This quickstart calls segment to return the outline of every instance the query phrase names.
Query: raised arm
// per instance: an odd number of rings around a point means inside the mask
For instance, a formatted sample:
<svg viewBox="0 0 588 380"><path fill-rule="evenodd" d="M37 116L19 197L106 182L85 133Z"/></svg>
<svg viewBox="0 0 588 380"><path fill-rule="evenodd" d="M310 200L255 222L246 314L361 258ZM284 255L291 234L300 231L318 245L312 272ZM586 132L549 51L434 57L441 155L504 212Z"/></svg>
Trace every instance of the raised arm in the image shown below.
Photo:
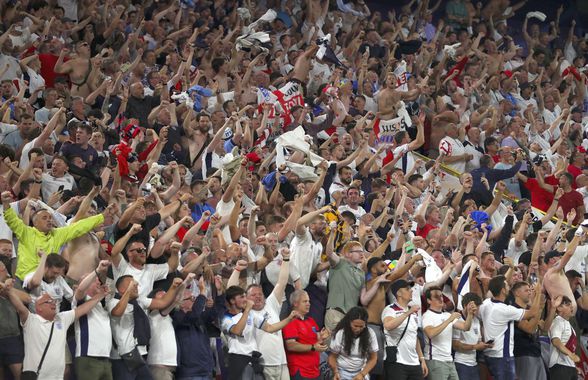
<svg viewBox="0 0 588 380"><path fill-rule="evenodd" d="M111 260L114 266L118 267L121 260L121 254L131 238L133 236L142 230L141 224L134 224L129 230L126 234L116 241L111 251Z"/></svg>

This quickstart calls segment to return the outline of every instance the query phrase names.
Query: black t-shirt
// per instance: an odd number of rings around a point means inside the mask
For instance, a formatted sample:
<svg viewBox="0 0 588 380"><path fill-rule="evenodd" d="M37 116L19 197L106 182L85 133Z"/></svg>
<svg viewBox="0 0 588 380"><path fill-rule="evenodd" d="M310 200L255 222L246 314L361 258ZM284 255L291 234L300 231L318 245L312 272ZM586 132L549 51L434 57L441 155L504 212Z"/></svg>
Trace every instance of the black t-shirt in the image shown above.
<svg viewBox="0 0 588 380"><path fill-rule="evenodd" d="M150 237L150 231L157 226L158 226L161 221L161 214L157 213L146 217L145 221L141 224L142 230L133 236L132 239L134 241L141 241L146 248L149 247ZM129 224L126 228L122 229L119 228L118 224L115 225L113 233L115 241L119 239L125 235L129 231L133 224Z"/></svg>
<svg viewBox="0 0 588 380"><path fill-rule="evenodd" d="M171 126L168 130L168 140L162 151L162 156L164 156L166 162L173 161L177 161L178 163L187 164L186 160L187 156L187 152L183 148L181 142L182 137L186 135L185 134L183 127L178 125L179 126ZM164 126L162 124L156 122L153 124L153 128L159 135L161 130ZM175 150L174 146L179 149L180 150Z"/></svg>
<svg viewBox="0 0 588 380"><path fill-rule="evenodd" d="M541 348L536 336L527 333L519 328L519 322L515 322L514 339L514 356L517 357L528 356L537 357L541 357ZM513 301L511 305L519 309L523 309Z"/></svg>
<svg viewBox="0 0 588 380"><path fill-rule="evenodd" d="M159 95L155 96L145 96L143 99L130 96L127 103L126 114L127 118L134 118L138 119L141 127L145 128L149 128L148 121L148 117L151 111L160 104L160 99Z"/></svg>

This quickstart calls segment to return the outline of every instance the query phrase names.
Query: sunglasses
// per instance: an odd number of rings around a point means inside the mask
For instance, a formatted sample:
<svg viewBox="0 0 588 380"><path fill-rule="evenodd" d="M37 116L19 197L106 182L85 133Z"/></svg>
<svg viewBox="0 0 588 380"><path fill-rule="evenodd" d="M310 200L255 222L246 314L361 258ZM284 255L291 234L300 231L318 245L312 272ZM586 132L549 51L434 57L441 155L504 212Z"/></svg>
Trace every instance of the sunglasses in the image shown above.
<svg viewBox="0 0 588 380"><path fill-rule="evenodd" d="M128 251L134 251L138 253L146 253L147 251L147 249L145 248L135 248L137 249L132 249Z"/></svg>

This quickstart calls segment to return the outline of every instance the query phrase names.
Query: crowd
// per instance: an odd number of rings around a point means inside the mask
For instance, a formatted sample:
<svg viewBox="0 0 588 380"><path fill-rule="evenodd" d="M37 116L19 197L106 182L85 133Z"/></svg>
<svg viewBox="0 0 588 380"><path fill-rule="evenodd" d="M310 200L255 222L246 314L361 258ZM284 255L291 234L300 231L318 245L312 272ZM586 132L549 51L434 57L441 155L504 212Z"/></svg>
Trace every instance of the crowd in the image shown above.
<svg viewBox="0 0 588 380"><path fill-rule="evenodd" d="M6 0L0 8L0 379L158 380L325 379L535 380L584 378L582 334L588 329L587 259L588 253L588 75L587 10L579 0L545 14L526 1L413 0L379 9L363 0L100 0Z"/></svg>

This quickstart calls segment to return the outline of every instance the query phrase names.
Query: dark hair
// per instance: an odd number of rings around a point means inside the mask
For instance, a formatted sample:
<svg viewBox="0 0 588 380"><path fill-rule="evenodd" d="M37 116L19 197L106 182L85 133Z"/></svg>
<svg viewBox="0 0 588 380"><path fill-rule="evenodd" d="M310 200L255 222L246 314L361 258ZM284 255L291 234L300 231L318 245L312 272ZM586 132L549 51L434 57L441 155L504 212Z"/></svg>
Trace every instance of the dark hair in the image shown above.
<svg viewBox="0 0 588 380"><path fill-rule="evenodd" d="M481 167L489 167L490 164L493 160L491 156L487 154L485 154L480 158L479 162Z"/></svg>
<svg viewBox="0 0 588 380"><path fill-rule="evenodd" d="M512 285L511 291L513 294L519 289L525 286L529 286L529 283L528 283L524 281L519 281Z"/></svg>
<svg viewBox="0 0 588 380"><path fill-rule="evenodd" d="M225 63L226 62L224 58L214 58L211 63L211 66L215 74L217 74L218 73L220 69Z"/></svg>
<svg viewBox="0 0 588 380"><path fill-rule="evenodd" d="M394 142L395 140L396 144L400 144L405 137L407 133L406 131L399 131L395 134L394 138Z"/></svg>
<svg viewBox="0 0 588 380"><path fill-rule="evenodd" d="M484 150L487 150L487 147L492 144L498 142L496 138L491 136L487 138L486 138L484 142Z"/></svg>
<svg viewBox="0 0 588 380"><path fill-rule="evenodd" d="M493 277L489 282L488 288L494 297L499 296L501 292L506 286L506 280L505 276L501 275L500 275Z"/></svg>
<svg viewBox="0 0 588 380"><path fill-rule="evenodd" d="M232 286L225 290L225 296L226 300L228 303L235 298L240 295L244 295L245 294L245 290L238 286Z"/></svg>
<svg viewBox="0 0 588 380"><path fill-rule="evenodd" d="M125 279L128 278L134 279L132 275L121 275L117 280L115 286L118 292L120 286Z"/></svg>
<svg viewBox="0 0 588 380"><path fill-rule="evenodd" d="M93 130L91 126L87 123L84 122L77 125L77 129L81 129L85 131L87 134L92 135Z"/></svg>
<svg viewBox="0 0 588 380"><path fill-rule="evenodd" d="M432 286L428 288L427 289L425 292L425 296L427 300L430 300L431 298L431 293L434 291L438 291L442 292L442 289L438 286Z"/></svg>
<svg viewBox="0 0 588 380"><path fill-rule="evenodd" d="M470 302L474 302L478 307L482 304L482 300L478 294L471 292L466 294L465 294L462 299L462 307L464 307L470 303Z"/></svg>
<svg viewBox="0 0 588 380"><path fill-rule="evenodd" d="M570 280L573 279L578 278L582 278L582 276L578 271L574 270L569 270L565 272L566 277Z"/></svg>
<svg viewBox="0 0 588 380"><path fill-rule="evenodd" d="M15 158L15 152L13 148L8 145L4 144L0 144L0 158L4 158L9 157L12 162Z"/></svg>
<svg viewBox="0 0 588 380"><path fill-rule="evenodd" d="M412 174L408 179L408 183L412 185L413 183L414 182L419 180L423 178L423 176L419 174Z"/></svg>
<svg viewBox="0 0 588 380"><path fill-rule="evenodd" d="M39 156L43 157L44 155L44 153L42 149L37 147L30 149L28 153L27 154L28 159L31 160L31 157L33 153L37 154Z"/></svg>
<svg viewBox="0 0 588 380"><path fill-rule="evenodd" d="M343 352L349 356L353 347L355 339L358 338L359 342L358 348L362 358L368 358L371 344L370 343L370 332L367 326L368 318L368 312L362 307L356 306L351 308L339 322L334 330L333 335L335 335L338 331L342 330L342 334ZM366 326L356 338L351 329L351 322L355 320L361 320L365 322Z"/></svg>
<svg viewBox="0 0 588 380"><path fill-rule="evenodd" d="M67 264L66 260L61 256L56 254L49 254L46 259L45 266L47 268L65 268Z"/></svg>
<svg viewBox="0 0 588 380"><path fill-rule="evenodd" d="M571 184L573 183L574 179L574 177L569 172L566 172L562 173L562 176L566 178L568 183Z"/></svg>

